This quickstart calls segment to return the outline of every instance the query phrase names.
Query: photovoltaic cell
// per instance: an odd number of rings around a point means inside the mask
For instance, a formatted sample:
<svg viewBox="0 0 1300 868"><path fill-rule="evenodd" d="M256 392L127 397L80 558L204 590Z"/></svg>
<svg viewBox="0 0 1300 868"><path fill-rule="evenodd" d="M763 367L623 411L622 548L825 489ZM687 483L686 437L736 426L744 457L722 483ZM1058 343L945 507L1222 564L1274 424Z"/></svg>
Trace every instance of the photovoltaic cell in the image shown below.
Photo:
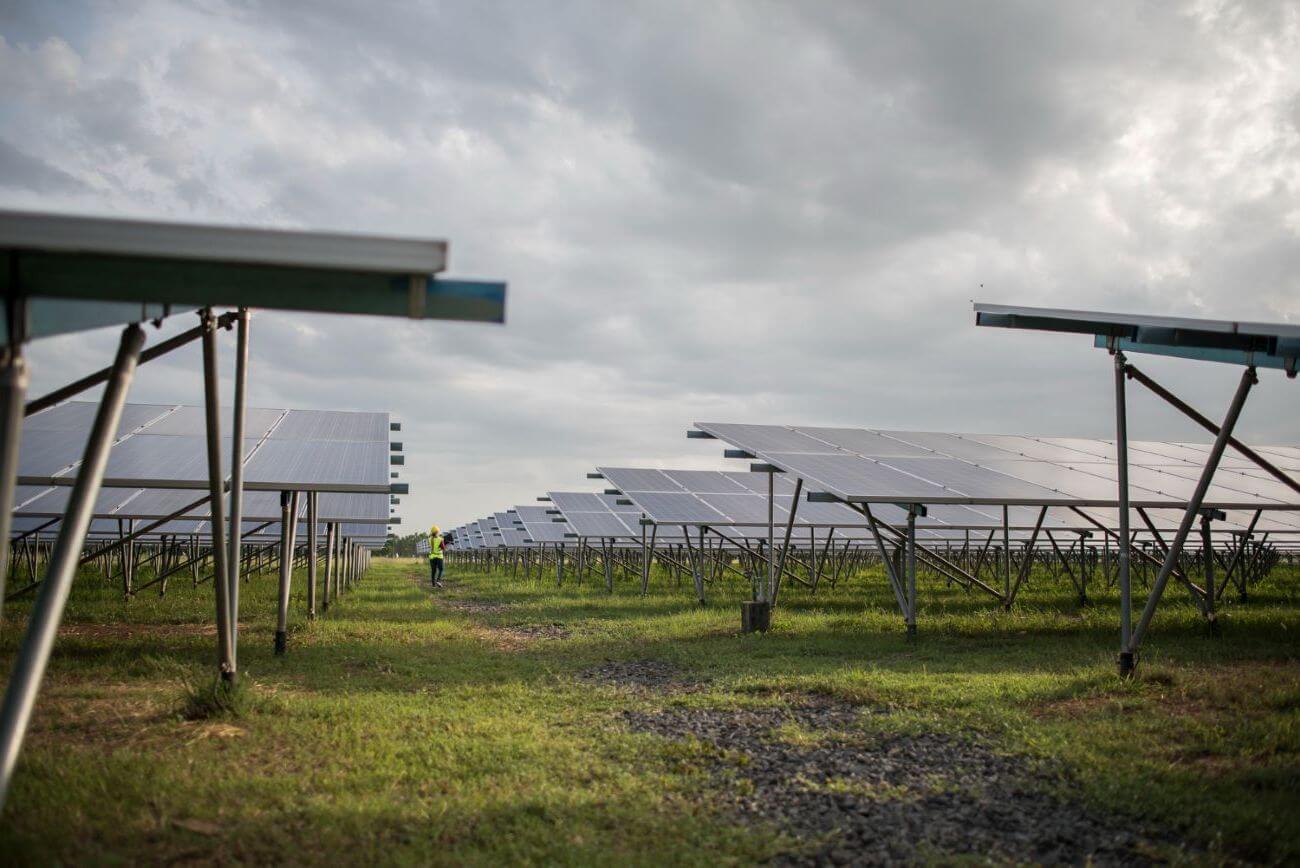
<svg viewBox="0 0 1300 868"><path fill-rule="evenodd" d="M869 457L933 457L934 452L896 439L891 439L874 432L862 429L842 428L806 428L800 427L799 431L825 441L843 450Z"/></svg>
<svg viewBox="0 0 1300 868"><path fill-rule="evenodd" d="M609 511L601 497L591 493L563 492L550 492L548 495L557 508L566 514L571 511L600 512L605 512Z"/></svg>
<svg viewBox="0 0 1300 868"><path fill-rule="evenodd" d="M723 423L698 423L697 427L708 431L718 437L733 442L743 442L750 445L743 447L756 452L794 452L823 453L834 450L826 444L808 436L781 426L750 425Z"/></svg>
<svg viewBox="0 0 1300 868"><path fill-rule="evenodd" d="M271 485L286 488L316 485L337 487L374 485L376 479L387 479L389 450L388 443L335 440L288 441L271 438L265 441L247 465L245 471L245 485Z"/></svg>
<svg viewBox="0 0 1300 868"><path fill-rule="evenodd" d="M1116 484L1113 480L1101 477L1087 471L1028 459L989 461L985 466L993 470L1063 493L1083 501L1104 502L1114 501L1116 495ZM1086 468L1087 464L1079 467Z"/></svg>
<svg viewBox="0 0 1300 868"><path fill-rule="evenodd" d="M850 454L816 455L784 453L769 453L768 457L791 472L818 483L812 490L826 490L849 500L865 491L879 497L908 502L940 502L952 496L946 489L885 466Z"/></svg>
<svg viewBox="0 0 1300 868"><path fill-rule="evenodd" d="M881 462L897 470L917 476L939 485L950 491L969 497L994 498L1001 500L1018 500L1042 503L1072 500L1069 496L1035 484L1001 474L977 465L955 459L943 458L913 459L895 458Z"/></svg>
<svg viewBox="0 0 1300 868"><path fill-rule="evenodd" d="M623 537L631 535L632 531L615 514L607 512L566 512L565 517L572 526L573 530L581 537Z"/></svg>
<svg viewBox="0 0 1300 868"><path fill-rule="evenodd" d="M716 510L733 523L766 523L768 518L767 498L753 493L733 494L720 494L704 493L699 495L700 500ZM776 523L785 523L788 519L788 513L780 507L778 499L775 503L774 515Z"/></svg>
<svg viewBox="0 0 1300 868"><path fill-rule="evenodd" d="M83 444L98 410L98 402L71 401L38 413L24 420L24 432L61 430L81 432ZM115 435L119 437L173 410L174 405L126 404Z"/></svg>
<svg viewBox="0 0 1300 868"><path fill-rule="evenodd" d="M389 435L389 417L387 413L372 413L318 410L290 410L285 418L271 435L273 439L362 441L387 443Z"/></svg>
<svg viewBox="0 0 1300 868"><path fill-rule="evenodd" d="M82 460L87 440L87 432L67 429L54 429L30 433L22 439L19 456L19 476L46 478L65 470L71 465Z"/></svg>
<svg viewBox="0 0 1300 868"><path fill-rule="evenodd" d="M661 523L688 523L711 522L727 523L726 517L694 496L684 492L669 493L659 492L628 492L629 498L633 499L652 520Z"/></svg>
<svg viewBox="0 0 1300 868"><path fill-rule="evenodd" d="M901 440L948 456L982 463L989 460L1008 459L1018 456L1003 449L963 438L955 434L947 433L913 432L905 431L882 431L884 436Z"/></svg>

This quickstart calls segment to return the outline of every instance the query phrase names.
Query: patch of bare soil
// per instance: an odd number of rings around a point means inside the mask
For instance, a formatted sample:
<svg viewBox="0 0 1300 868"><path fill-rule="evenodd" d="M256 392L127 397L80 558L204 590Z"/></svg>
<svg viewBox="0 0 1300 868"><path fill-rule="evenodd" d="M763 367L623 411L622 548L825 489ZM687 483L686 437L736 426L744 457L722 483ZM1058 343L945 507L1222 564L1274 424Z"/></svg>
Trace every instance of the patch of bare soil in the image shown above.
<svg viewBox="0 0 1300 868"><path fill-rule="evenodd" d="M216 637L216 623L188 623L184 624L166 623L64 623L59 627L58 637L63 638L117 641L136 638L145 638L150 639L167 638Z"/></svg>
<svg viewBox="0 0 1300 868"><path fill-rule="evenodd" d="M174 702L161 701L149 689L127 684L98 684L94 686L94 695L86 696L83 688L69 689L59 685L47 690L37 705L31 728L33 742L74 744L83 747L104 746L110 748L132 746L148 742L158 732L152 728L176 719Z"/></svg>
<svg viewBox="0 0 1300 868"><path fill-rule="evenodd" d="M683 691L698 687L701 682L669 662L648 660L612 660L579 674L580 679L603 683L631 689L657 691Z"/></svg>
<svg viewBox="0 0 1300 868"><path fill-rule="evenodd" d="M798 839L800 846L775 858L772 864L799 866L909 864L964 859L1000 863L1139 865L1154 862L1162 842L1130 822L1091 811L1053 796L1048 787L1058 778L1052 769L997 752L976 738L931 734L869 737L860 725L861 709L823 696L786 707L723 709L676 707L654 712L627 711L622 714L629 728L675 740L694 740L713 748L704 761L718 781L722 804L743 821L775 825ZM813 734L790 741L781 737L792 728Z"/></svg>
<svg viewBox="0 0 1300 868"><path fill-rule="evenodd" d="M439 606L456 611L474 614L497 614L505 612L510 608L509 604L470 600L457 600L441 598L436 598Z"/></svg>
<svg viewBox="0 0 1300 868"><path fill-rule="evenodd" d="M561 640L570 638L572 634L563 624L557 623L549 624L521 624L495 628L500 631L522 640L534 640L538 639Z"/></svg>
<svg viewBox="0 0 1300 868"><path fill-rule="evenodd" d="M541 640L562 640L571 637L570 631L560 624L522 624L505 626L476 625L472 628L474 632L501 650L513 652L523 650Z"/></svg>

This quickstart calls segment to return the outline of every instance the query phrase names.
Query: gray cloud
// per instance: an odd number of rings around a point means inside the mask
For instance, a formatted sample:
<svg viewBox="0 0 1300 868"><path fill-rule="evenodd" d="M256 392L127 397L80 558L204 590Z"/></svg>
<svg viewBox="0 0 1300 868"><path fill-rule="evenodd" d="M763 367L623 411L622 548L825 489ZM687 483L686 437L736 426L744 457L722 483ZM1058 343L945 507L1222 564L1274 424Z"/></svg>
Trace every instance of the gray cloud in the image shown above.
<svg viewBox="0 0 1300 868"><path fill-rule="evenodd" d="M597 462L717 466L717 450L684 441L683 428L701 418L1107 436L1110 427L1107 360L1083 339L975 330L969 300L1295 321L1300 305L1300 8L1293 2L1144 4L938 3L658 3L300 4L217 2L15 6L0 13L0 123L0 202L14 206L449 237L454 273L510 280L509 324L504 328L259 313L255 327L256 403L391 410L406 423L408 524L452 524L556 488L581 487ZM1259 440L1300 440L1292 383L1267 374L1242 423ZM50 340L33 348L38 391L103 362L113 337ZM1213 415L1222 411L1235 371L1152 359L1145 367ZM197 400L196 353L151 364L135 390L140 399ZM1146 397L1134 397L1134 428L1141 437L1200 437L1181 420Z"/></svg>

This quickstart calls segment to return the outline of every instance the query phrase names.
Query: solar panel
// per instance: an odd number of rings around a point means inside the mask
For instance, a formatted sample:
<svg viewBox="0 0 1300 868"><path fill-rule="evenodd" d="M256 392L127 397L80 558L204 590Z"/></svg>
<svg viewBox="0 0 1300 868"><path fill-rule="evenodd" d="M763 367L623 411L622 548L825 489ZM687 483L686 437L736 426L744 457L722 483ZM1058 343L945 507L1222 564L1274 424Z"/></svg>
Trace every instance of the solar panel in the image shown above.
<svg viewBox="0 0 1300 868"><path fill-rule="evenodd" d="M81 401L71 401L48 409L26 418L23 425L24 431L52 431L59 430L80 432L83 436L89 431L98 410L97 402ZM175 405L127 404L123 409L116 433L118 437L174 411Z"/></svg>
<svg viewBox="0 0 1300 868"><path fill-rule="evenodd" d="M748 489L721 472L713 471L683 470L664 470L663 474L683 489L698 493L745 493Z"/></svg>
<svg viewBox="0 0 1300 868"><path fill-rule="evenodd" d="M1091 451L1083 451L1059 444L1044 442L1035 438L1010 435L962 435L971 440L999 447L1020 456L1037 460L1069 463L1092 462L1114 460L1113 454L1114 450L1097 441L1097 446Z"/></svg>
<svg viewBox="0 0 1300 868"><path fill-rule="evenodd" d="M827 455L816 455L768 452L764 457L790 472L817 483L815 490L829 491L845 499L853 499L863 491L891 501L924 502L941 502L952 494L940 486L877 463L846 453Z"/></svg>
<svg viewBox="0 0 1300 868"><path fill-rule="evenodd" d="M992 460L1015 458L1015 454L1000 448L968 439L956 434L946 433L897 431L882 431L883 436L893 438L949 456L981 463Z"/></svg>
<svg viewBox="0 0 1300 868"><path fill-rule="evenodd" d="M207 448L205 438L185 436L156 436L141 433L120 441L110 452L105 472L106 480L127 481L132 485L168 487L167 483L190 483L193 488L206 488L208 477ZM221 448L224 463L229 464L231 438L223 436ZM244 456L248 456L257 444L257 440L244 440Z"/></svg>
<svg viewBox="0 0 1300 868"><path fill-rule="evenodd" d="M627 495L636 501L649 518L656 522L669 524L710 522L729 523L726 517L690 493L680 492L631 492Z"/></svg>
<svg viewBox="0 0 1300 868"><path fill-rule="evenodd" d="M598 495L589 493L567 492L547 492L555 506L567 515L570 511L599 512L605 513L609 511L605 501Z"/></svg>
<svg viewBox="0 0 1300 868"><path fill-rule="evenodd" d="M66 429L55 429L28 435L25 429L19 452L19 477L33 479L32 484L39 484L40 480L64 473L83 458L88 432Z"/></svg>
<svg viewBox="0 0 1300 868"><path fill-rule="evenodd" d="M250 487L263 486L299 490L314 487L336 490L388 488L388 442L370 442L335 440L292 441L272 439L265 440L245 468L245 484Z"/></svg>
<svg viewBox="0 0 1300 868"><path fill-rule="evenodd" d="M631 529L615 514L608 512L566 512L564 516L575 531L580 537L622 537L633 535Z"/></svg>
<svg viewBox="0 0 1300 868"><path fill-rule="evenodd" d="M1014 501L1038 503L1066 502L1075 499L1041 486L1005 475L978 465L950 458L927 458L923 459L891 458L881 461L882 465L919 477L958 495L1009 502Z"/></svg>
<svg viewBox="0 0 1300 868"><path fill-rule="evenodd" d="M196 406L180 406L148 425L146 432L152 435L179 435L202 437L206 435L206 414L204 408ZM284 414L283 410L259 408L245 408L245 436L252 439L261 439ZM222 434L230 434L233 429L233 408L224 405L221 423Z"/></svg>
<svg viewBox="0 0 1300 868"><path fill-rule="evenodd" d="M701 493L699 499L722 514L729 523L766 523L768 519L767 497L751 493L731 494ZM776 523L785 523L788 519L788 512L780 507L778 500L774 505L773 511ZM787 505L790 498L786 498Z"/></svg>
<svg viewBox="0 0 1300 868"><path fill-rule="evenodd" d="M871 457L933 457L933 451L895 439L889 438L875 432L862 429L844 428L825 428L821 427L809 428L799 427L799 431L829 443L844 450Z"/></svg>
<svg viewBox="0 0 1300 868"><path fill-rule="evenodd" d="M553 520L559 516L552 515L548 507L529 505L521 505L513 508L524 525L529 538L535 543L558 544L573 542L573 538L565 535L574 533L568 522Z"/></svg>
<svg viewBox="0 0 1300 868"><path fill-rule="evenodd" d="M358 412L323 410L289 410L284 419L270 435L272 439L350 441L377 442L388 443L390 430L389 415L385 413Z"/></svg>
<svg viewBox="0 0 1300 868"><path fill-rule="evenodd" d="M1116 483L1112 480L1096 475L1097 465L1079 465L1078 469L1027 459L989 461L983 465L998 472L1067 494L1083 502L1103 503L1113 501L1116 495Z"/></svg>
<svg viewBox="0 0 1300 868"><path fill-rule="evenodd" d="M754 425L725 423L698 423L696 426L732 443L742 440L749 445L742 447L757 452L802 452L817 453L834 452L834 448L823 442L783 426Z"/></svg>
<svg viewBox="0 0 1300 868"><path fill-rule="evenodd" d="M612 486L624 492L635 491L648 491L671 492L680 491L681 487L661 471L652 469L622 468L611 468L599 467L599 471Z"/></svg>
<svg viewBox="0 0 1300 868"><path fill-rule="evenodd" d="M1097 347L1255 366L1280 368L1294 371L1300 350L1300 327L1292 324L1273 324L1082 311L997 305L980 303L975 305L976 325L1091 334Z"/></svg>

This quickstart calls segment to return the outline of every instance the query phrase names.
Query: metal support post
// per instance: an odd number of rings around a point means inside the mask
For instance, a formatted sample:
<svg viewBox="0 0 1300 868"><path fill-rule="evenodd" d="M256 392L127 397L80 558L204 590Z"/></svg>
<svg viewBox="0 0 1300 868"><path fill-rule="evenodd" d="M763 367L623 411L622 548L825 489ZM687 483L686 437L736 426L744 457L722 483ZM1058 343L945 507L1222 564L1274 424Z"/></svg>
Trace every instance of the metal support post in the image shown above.
<svg viewBox="0 0 1300 868"><path fill-rule="evenodd" d="M742 602L742 632L765 632L769 629L772 602L774 597L776 577L774 551L775 530L774 525L774 469L767 467L767 526L765 566L766 575L759 578L757 582L757 600Z"/></svg>
<svg viewBox="0 0 1300 868"><path fill-rule="evenodd" d="M281 523L277 626L274 642L274 653L281 656L285 653L287 645L287 623L290 598L294 543L298 506L298 492L286 492L281 492Z"/></svg>
<svg viewBox="0 0 1300 868"><path fill-rule="evenodd" d="M1011 594L1011 552L1009 530L1009 508L1005 504L1002 508L1002 520L1004 559L1003 565L1004 589L1002 597L1004 601L1010 600Z"/></svg>
<svg viewBox="0 0 1300 868"><path fill-rule="evenodd" d="M1118 667L1121 677L1131 677L1136 663L1131 647L1132 623L1130 540L1130 508L1128 474L1129 468L1128 458L1125 359L1122 352L1114 352L1117 471L1117 496L1120 545L1117 547L1118 583L1120 598L1120 619L1121 639Z"/></svg>
<svg viewBox="0 0 1300 868"><path fill-rule="evenodd" d="M907 592L906 632L908 640L915 640L917 632L916 618L917 610L917 591L916 584L917 562L916 539L916 519L917 513L914 507L909 506L907 519L906 554Z"/></svg>
<svg viewBox="0 0 1300 868"><path fill-rule="evenodd" d="M11 556L12 519L15 500L19 447L21 442L24 402L29 379L29 372L22 352L23 322L12 322L15 314L25 320L25 306L20 298L14 298L10 304L7 313L10 320L10 345L0 352L0 607L3 603Z"/></svg>
<svg viewBox="0 0 1300 868"><path fill-rule="evenodd" d="M70 590L116 432L144 339L143 329L134 323L124 330L114 364L98 409L60 527L60 532L46 567L46 576L33 607L24 639L12 668L0 713L0 810L3 805Z"/></svg>
<svg viewBox="0 0 1300 868"><path fill-rule="evenodd" d="M322 611L328 611L332 597L332 578L335 561L334 548L335 527L334 523L327 523L325 539L325 557L322 607Z"/></svg>
<svg viewBox="0 0 1300 868"><path fill-rule="evenodd" d="M318 498L319 492L312 491L308 493L307 508L307 597L308 617L313 621L316 617L317 559L317 549L318 535L317 520Z"/></svg>
<svg viewBox="0 0 1300 868"><path fill-rule="evenodd" d="M242 535L243 467L244 462L243 445L245 426L250 315L247 308L241 308L238 313L231 453L229 550L227 560L226 590L229 600L231 631L232 663L237 666L237 656L239 620L239 593Z"/></svg>
<svg viewBox="0 0 1300 868"><path fill-rule="evenodd" d="M1204 612L1211 635L1217 634L1217 625L1215 607L1215 573L1214 554L1212 540L1212 532L1213 510L1203 510L1201 516L1202 555L1205 585Z"/></svg>
<svg viewBox="0 0 1300 868"><path fill-rule="evenodd" d="M201 314L203 328L202 347L203 352L207 463L209 480L210 516L218 640L218 655L220 674L223 681L233 682L237 673L229 595L222 585L222 577L228 576L225 558L224 476L221 461L220 407L216 334L217 323L210 308L205 308Z"/></svg>

